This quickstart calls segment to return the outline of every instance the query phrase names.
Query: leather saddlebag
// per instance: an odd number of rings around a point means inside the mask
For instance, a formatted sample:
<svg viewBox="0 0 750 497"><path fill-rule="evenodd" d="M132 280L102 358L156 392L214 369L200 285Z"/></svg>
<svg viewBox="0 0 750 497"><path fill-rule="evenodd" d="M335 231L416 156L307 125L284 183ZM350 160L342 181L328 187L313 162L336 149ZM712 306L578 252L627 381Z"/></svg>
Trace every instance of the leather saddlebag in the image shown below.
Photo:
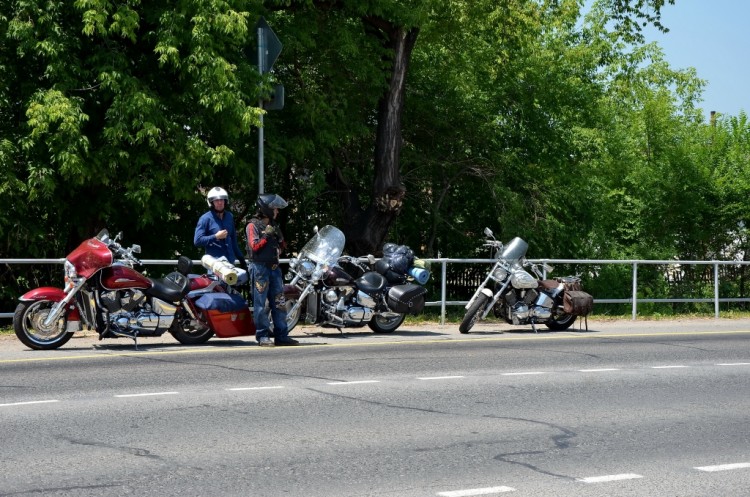
<svg viewBox="0 0 750 497"><path fill-rule="evenodd" d="M425 295L427 291L424 287L412 284L406 284L393 287L389 290L387 297L388 307L394 312L406 314L408 313L415 314L423 310L425 302Z"/></svg>
<svg viewBox="0 0 750 497"><path fill-rule="evenodd" d="M563 309L565 313L576 316L587 316L593 310L593 296L583 291L566 290L563 297Z"/></svg>

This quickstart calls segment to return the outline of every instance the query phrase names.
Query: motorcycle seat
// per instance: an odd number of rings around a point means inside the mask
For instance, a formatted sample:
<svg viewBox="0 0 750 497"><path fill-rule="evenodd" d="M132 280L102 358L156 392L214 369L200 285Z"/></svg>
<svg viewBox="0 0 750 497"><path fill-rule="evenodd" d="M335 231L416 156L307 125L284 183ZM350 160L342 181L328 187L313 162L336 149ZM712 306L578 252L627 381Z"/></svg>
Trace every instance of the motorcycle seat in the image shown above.
<svg viewBox="0 0 750 497"><path fill-rule="evenodd" d="M382 275L375 272L367 272L355 281L357 288L361 291L368 294L373 294L382 290L386 285L386 279Z"/></svg>
<svg viewBox="0 0 750 497"><path fill-rule="evenodd" d="M549 280L539 280L539 286L544 289L549 290L557 289L560 284L557 280L551 280L547 279Z"/></svg>
<svg viewBox="0 0 750 497"><path fill-rule="evenodd" d="M152 283L152 287L146 291L147 294L168 302L178 302L189 292L189 283L188 278L178 272L174 272L163 278L151 278Z"/></svg>

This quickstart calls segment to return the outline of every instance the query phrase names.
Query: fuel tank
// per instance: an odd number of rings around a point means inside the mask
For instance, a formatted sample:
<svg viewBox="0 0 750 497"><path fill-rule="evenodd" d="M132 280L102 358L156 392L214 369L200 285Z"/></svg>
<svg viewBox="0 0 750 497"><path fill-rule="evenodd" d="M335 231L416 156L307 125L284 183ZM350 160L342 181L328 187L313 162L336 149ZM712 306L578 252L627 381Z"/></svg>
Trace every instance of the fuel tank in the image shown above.
<svg viewBox="0 0 750 497"><path fill-rule="evenodd" d="M328 270L324 276L323 281L324 285L331 287L346 286L352 284L353 280L352 276L345 271L341 268L337 266L333 266Z"/></svg>
<svg viewBox="0 0 750 497"><path fill-rule="evenodd" d="M127 266L119 265L114 265L102 270L101 275L101 283L102 287L108 290L116 290L133 288L144 289L152 288L151 280L135 270Z"/></svg>

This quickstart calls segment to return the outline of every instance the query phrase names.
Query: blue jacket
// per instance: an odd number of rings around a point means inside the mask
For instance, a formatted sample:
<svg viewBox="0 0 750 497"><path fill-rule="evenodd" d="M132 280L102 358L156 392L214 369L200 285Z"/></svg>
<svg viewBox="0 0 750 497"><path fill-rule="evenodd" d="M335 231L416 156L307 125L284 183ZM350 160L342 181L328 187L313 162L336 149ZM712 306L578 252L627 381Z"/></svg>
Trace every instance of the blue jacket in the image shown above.
<svg viewBox="0 0 750 497"><path fill-rule="evenodd" d="M210 210L201 216L195 228L194 243L195 247L204 247L206 253L216 258L225 257L233 264L237 260L244 261L243 254L238 245L237 234L232 213L226 210L224 212L223 219L219 218L215 211ZM215 236L217 232L225 229L228 233L227 239L219 240Z"/></svg>

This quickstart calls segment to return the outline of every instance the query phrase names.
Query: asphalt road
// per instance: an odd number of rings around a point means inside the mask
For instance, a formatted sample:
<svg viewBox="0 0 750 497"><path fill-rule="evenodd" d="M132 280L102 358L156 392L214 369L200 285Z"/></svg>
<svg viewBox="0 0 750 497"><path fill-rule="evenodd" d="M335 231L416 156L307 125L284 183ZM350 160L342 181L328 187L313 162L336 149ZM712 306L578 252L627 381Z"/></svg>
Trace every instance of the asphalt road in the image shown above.
<svg viewBox="0 0 750 497"><path fill-rule="evenodd" d="M309 328L294 330L303 347L262 349L249 340L213 340L201 347L183 347L170 338L142 341L137 351L128 341L99 342L90 337L76 338L57 351L30 351L12 337L0 338L0 495L339 496L442 496L503 495L526 496L746 496L750 489L750 320L706 320L662 322L589 322L589 330L532 334L529 329L493 324L479 326L476 333L460 336L454 326L408 326L393 335L375 335L362 331L342 335Z"/></svg>

